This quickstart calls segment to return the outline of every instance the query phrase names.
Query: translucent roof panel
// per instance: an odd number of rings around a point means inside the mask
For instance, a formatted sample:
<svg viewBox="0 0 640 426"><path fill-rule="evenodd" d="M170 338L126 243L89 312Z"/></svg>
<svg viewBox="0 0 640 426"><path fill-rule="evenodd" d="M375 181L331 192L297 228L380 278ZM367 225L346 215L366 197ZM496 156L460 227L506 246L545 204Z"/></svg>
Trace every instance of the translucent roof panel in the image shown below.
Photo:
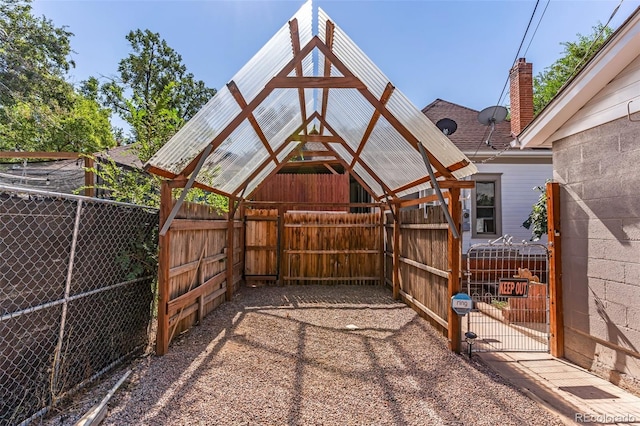
<svg viewBox="0 0 640 426"><path fill-rule="evenodd" d="M326 120L334 130L338 131L340 136L345 140L354 151L356 151L361 141L365 131L375 111L373 106L363 97L361 93L354 89L330 89L328 93Z"/></svg>
<svg viewBox="0 0 640 426"><path fill-rule="evenodd" d="M179 175L185 167L225 128L226 128L241 111L239 106L226 86L225 86L192 118L149 160L147 164Z"/></svg>
<svg viewBox="0 0 640 426"><path fill-rule="evenodd" d="M389 80L382 72L367 56L335 23L321 8L318 9L319 29L319 36L324 42L326 36L325 31L327 19L334 22L333 52L353 74L361 80L375 96L379 99L384 91Z"/></svg>
<svg viewBox="0 0 640 426"><path fill-rule="evenodd" d="M433 155L446 167L448 167L464 160L468 160L466 156L429 120L427 116L423 113L409 101L407 97L398 90L394 90L387 104L387 108L426 148ZM472 163L456 172L457 177L464 177L472 174L477 173L477 168Z"/></svg>
<svg viewBox="0 0 640 426"><path fill-rule="evenodd" d="M245 119L225 141L205 162L198 176L197 181L232 194L242 182L268 157L268 153L249 122Z"/></svg>
<svg viewBox="0 0 640 426"><path fill-rule="evenodd" d="M287 22L232 79L238 87L248 104L260 92L271 78L282 71L283 67L293 58L289 23ZM305 3L291 19L297 19L301 47L305 46L312 38L312 5L310 1Z"/></svg>
<svg viewBox="0 0 640 426"><path fill-rule="evenodd" d="M392 190L423 177L427 174L427 169L419 152L410 145L384 117L380 117L377 122L375 128L359 157L372 169L376 171L381 180Z"/></svg>
<svg viewBox="0 0 640 426"><path fill-rule="evenodd" d="M289 136L302 122L298 91L297 89L275 89L259 107L254 111L254 115L271 148L274 150L284 142L283 138Z"/></svg>

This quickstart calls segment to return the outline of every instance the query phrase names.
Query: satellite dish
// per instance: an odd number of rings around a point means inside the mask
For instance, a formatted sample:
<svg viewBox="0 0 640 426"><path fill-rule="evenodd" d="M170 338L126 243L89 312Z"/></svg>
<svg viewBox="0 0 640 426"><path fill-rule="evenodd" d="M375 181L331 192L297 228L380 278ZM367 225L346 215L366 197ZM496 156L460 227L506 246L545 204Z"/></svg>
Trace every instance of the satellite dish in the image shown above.
<svg viewBox="0 0 640 426"><path fill-rule="evenodd" d="M501 106L493 106L483 109L478 115L478 121L482 124L486 126L504 121L507 117L508 111L505 107Z"/></svg>
<svg viewBox="0 0 640 426"><path fill-rule="evenodd" d="M496 149L491 143L491 137L495 129L495 124L501 122L505 120L509 110L502 106L493 106L483 109L478 115L478 121L482 124L486 126L492 126L488 137L484 144L495 150Z"/></svg>
<svg viewBox="0 0 640 426"><path fill-rule="evenodd" d="M450 135L454 133L457 129L457 124L454 120L447 118L443 118L436 123L436 126L446 135Z"/></svg>

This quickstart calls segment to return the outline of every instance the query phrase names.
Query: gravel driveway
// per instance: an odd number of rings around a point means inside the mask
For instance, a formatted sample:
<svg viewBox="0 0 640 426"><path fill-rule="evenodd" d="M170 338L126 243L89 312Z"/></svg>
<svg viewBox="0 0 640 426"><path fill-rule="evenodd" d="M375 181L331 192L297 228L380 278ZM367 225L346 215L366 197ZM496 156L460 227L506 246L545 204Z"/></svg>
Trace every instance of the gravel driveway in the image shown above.
<svg viewBox="0 0 640 426"><path fill-rule="evenodd" d="M149 357L138 362L129 382L120 389L111 403L106 425L195 425L490 425L563 424L560 420L496 376L476 358L471 361L464 355L456 355L447 350L447 341L406 305L394 301L388 289L376 286L298 286L292 287L243 288L231 302L223 304L199 325L178 338L164 357Z"/></svg>

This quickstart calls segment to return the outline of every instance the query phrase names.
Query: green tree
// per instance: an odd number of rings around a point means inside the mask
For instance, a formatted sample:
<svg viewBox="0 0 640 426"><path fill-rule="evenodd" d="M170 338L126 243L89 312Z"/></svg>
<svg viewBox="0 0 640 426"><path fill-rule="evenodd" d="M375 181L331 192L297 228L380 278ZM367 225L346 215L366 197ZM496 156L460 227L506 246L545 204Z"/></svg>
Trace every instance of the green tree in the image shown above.
<svg viewBox="0 0 640 426"><path fill-rule="evenodd" d="M564 48L562 56L551 65L538 74L534 79L534 113L537 115L554 97L566 82L579 72L580 70L594 54L603 44L612 32L611 28L598 24L592 28L593 32L588 35L577 34L577 41L560 43Z"/></svg>
<svg viewBox="0 0 640 426"><path fill-rule="evenodd" d="M115 144L110 130L109 111L100 107L96 100L79 94L66 79L68 71L75 65L70 58L71 50L70 39L73 34L64 27L56 27L53 22L43 17L33 17L30 0L6 0L0 4L0 149L8 150L19 149L27 151L64 151L93 152Z"/></svg>
<svg viewBox="0 0 640 426"><path fill-rule="evenodd" d="M125 58L120 61L118 69L119 77L101 87L105 105L109 107L131 126L132 141L137 144L139 158L145 162L165 143L216 93L215 89L206 87L205 83L195 79L192 73L188 73L180 55L163 40L158 33L140 29L130 32L126 37L131 45L132 52Z"/></svg>
<svg viewBox="0 0 640 426"><path fill-rule="evenodd" d="M126 38L131 45L131 53L119 62L118 77L101 86L99 94L105 106L109 107L130 125L131 134L128 140L139 159L144 163L150 158L191 118L216 94L216 90L208 87L201 81L194 78L193 74L188 72L182 61L182 57L163 40L158 33L139 30L129 32ZM157 176L141 173L132 173L124 170L112 161L108 161L95 170L103 183L102 188L108 191L111 197L119 200L154 206L159 206L159 192L160 180ZM187 196L187 200L207 203L219 210L225 210L227 202L225 198L193 188ZM95 79L90 79L83 89L87 96L98 96Z"/></svg>

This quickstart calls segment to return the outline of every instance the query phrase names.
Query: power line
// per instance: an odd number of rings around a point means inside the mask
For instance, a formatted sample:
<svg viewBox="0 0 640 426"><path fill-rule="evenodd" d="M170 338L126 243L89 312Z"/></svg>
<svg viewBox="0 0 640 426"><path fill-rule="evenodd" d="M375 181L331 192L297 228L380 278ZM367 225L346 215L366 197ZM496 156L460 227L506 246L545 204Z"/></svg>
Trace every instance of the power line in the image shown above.
<svg viewBox="0 0 640 426"><path fill-rule="evenodd" d="M547 2L543 11L539 19L535 29L533 33L525 51L523 55L525 58L531 45L536 35L541 22L543 18L550 3L550 0L547 0Z"/></svg>
<svg viewBox="0 0 640 426"><path fill-rule="evenodd" d="M524 43L539 4L540 0L537 0L530 18L522 38L518 49L514 59L511 65L515 64L520 55L520 52ZM499 105L502 100L504 94L507 86L510 80L510 76L508 75L498 99L497 105ZM471 159L475 158L481 146L484 142L484 136L483 139L479 142L473 155ZM485 137L486 135L488 130L485 130ZM498 110L494 110L494 114Z"/></svg>

